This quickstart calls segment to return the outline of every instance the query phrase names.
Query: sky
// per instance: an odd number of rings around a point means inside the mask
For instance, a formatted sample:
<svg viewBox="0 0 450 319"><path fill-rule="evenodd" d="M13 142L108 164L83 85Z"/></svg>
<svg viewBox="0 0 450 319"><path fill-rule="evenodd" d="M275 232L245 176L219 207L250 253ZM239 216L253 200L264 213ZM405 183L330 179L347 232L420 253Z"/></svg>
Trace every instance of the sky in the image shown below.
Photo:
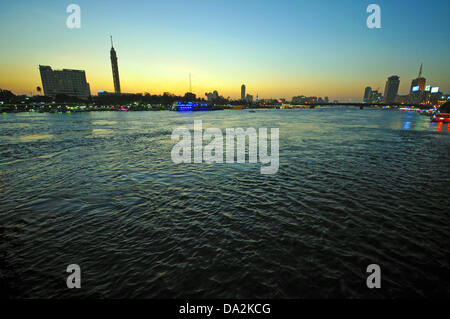
<svg viewBox="0 0 450 319"><path fill-rule="evenodd" d="M166 91L181 95L189 90L189 73L192 73L192 91L199 96L216 89L223 97L239 98L241 85L245 84L249 93L260 98L291 98L296 95L319 96L351 101L361 101L365 86L383 91L388 76L396 75L400 77L399 94L407 94L412 79L418 76L419 65L423 62L423 75L432 86L440 86L443 93L450 94L450 46L449 39L450 21L447 16L450 8L450 0L415 1L407 0L350 0L330 1L276 0L144 0L72 0L10 1L0 0L0 88L10 90L17 94L36 94L36 87L41 85L38 65L50 65L54 69L84 69L93 95L100 90L114 91L109 53L111 34L117 52L122 92L161 94ZM66 25L67 16L66 9L71 2L81 7L81 29L69 29ZM373 2L381 7L381 29L369 29L366 24L367 16L366 8Z"/></svg>

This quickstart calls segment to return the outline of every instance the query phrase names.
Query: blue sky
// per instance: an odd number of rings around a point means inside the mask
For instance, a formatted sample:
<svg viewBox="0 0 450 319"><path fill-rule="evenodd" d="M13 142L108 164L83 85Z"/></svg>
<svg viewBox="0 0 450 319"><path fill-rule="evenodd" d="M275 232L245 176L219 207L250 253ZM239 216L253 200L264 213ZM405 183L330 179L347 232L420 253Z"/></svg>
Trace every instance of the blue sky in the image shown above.
<svg viewBox="0 0 450 319"><path fill-rule="evenodd" d="M227 1L205 0L180 1L176 0L156 1L82 0L0 1L0 40L3 45L0 51L0 87L20 93L32 91L40 82L38 64L50 65L55 68L77 68L85 70L93 93L99 90L112 90L113 86L109 58L109 34L113 35L118 56L122 88L128 92L147 92L160 94L165 91L182 94L188 90L188 74L192 72L193 90L198 96L216 89L224 96L239 97L241 83L246 83L249 92L264 98L292 97L299 94L325 96L342 99L360 99L365 86L383 89L387 77L395 74L400 76L400 94L406 94L412 78L416 77L420 63L424 63L424 76L429 84L439 85L444 93L450 93L449 24L447 17L450 7L450 1L369 1L347 0L335 1L267 0ZM66 8L71 2L81 6L81 29L68 29L65 24L67 17ZM367 29L367 5L374 2L381 7L381 29Z"/></svg>

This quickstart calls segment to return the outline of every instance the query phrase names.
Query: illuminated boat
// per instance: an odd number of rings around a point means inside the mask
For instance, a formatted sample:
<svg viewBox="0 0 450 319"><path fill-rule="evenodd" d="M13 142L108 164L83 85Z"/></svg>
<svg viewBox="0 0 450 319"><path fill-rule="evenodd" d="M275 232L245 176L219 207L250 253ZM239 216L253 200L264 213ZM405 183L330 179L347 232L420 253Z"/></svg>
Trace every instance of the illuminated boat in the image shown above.
<svg viewBox="0 0 450 319"><path fill-rule="evenodd" d="M207 111L208 109L208 105L206 104L201 104L190 102L185 103L181 102L177 102L173 104L172 109L172 110L180 112L184 112L203 111Z"/></svg>
<svg viewBox="0 0 450 319"><path fill-rule="evenodd" d="M185 102L175 102L172 107L171 111L185 112L206 111L222 110L225 109L221 106L212 106L207 104L203 104L191 102L183 103Z"/></svg>
<svg viewBox="0 0 450 319"><path fill-rule="evenodd" d="M432 115L431 120L433 122L450 122L450 113L437 113Z"/></svg>

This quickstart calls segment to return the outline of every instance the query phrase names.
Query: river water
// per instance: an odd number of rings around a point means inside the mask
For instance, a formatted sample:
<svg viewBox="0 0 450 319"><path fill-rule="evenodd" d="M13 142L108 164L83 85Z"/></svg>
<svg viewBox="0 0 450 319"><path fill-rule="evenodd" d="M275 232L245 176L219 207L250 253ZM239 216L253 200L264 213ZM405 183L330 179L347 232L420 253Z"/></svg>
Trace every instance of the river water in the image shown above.
<svg viewBox="0 0 450 319"><path fill-rule="evenodd" d="M429 118L418 114L391 110L339 107L297 110L245 110L185 113L167 112L99 112L66 114L26 113L0 115L0 293L10 297L93 297L132 298L179 297L244 298L414 297L450 296L450 212L449 208L450 164L450 135L448 124L430 123ZM171 140L172 130L178 127L192 128L193 119L203 120L203 128L279 128L280 166L276 175L260 174L261 164L173 164L170 153L175 142ZM68 290L66 266L77 263L81 268L81 289ZM368 289L366 267L377 263L381 268L381 289Z"/></svg>

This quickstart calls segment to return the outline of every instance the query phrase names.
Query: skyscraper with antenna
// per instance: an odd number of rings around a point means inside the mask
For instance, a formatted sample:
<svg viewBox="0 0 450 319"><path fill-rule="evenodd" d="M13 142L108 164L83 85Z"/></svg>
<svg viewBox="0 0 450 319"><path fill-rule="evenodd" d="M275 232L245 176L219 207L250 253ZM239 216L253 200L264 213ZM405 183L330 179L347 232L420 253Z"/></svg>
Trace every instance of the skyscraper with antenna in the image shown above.
<svg viewBox="0 0 450 319"><path fill-rule="evenodd" d="M116 94L120 94L121 92L119 74L117 58L117 55L115 50L113 46L113 42L112 37L111 35L111 47L110 54L112 69L113 79L114 85L114 89Z"/></svg>
<svg viewBox="0 0 450 319"><path fill-rule="evenodd" d="M422 77L423 63L421 63L418 76L417 78L412 80L411 84L410 93L415 92L423 92L425 88L426 80L426 79Z"/></svg>

